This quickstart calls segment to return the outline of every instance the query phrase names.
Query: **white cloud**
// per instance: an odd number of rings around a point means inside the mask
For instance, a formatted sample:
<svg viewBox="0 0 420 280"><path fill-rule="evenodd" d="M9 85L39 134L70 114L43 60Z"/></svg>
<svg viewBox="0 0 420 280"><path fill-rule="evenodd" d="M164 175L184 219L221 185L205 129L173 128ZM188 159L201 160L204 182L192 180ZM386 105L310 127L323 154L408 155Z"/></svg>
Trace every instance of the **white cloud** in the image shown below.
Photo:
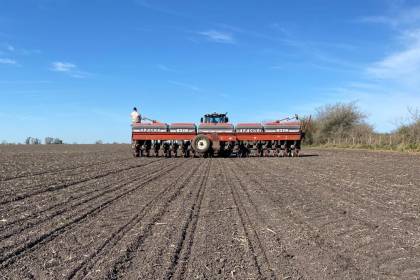
<svg viewBox="0 0 420 280"><path fill-rule="evenodd" d="M16 47L8 43L0 43L0 54L9 54L9 55L13 53L13 55L20 55L18 56L25 55L39 54L42 52L38 49L28 49Z"/></svg>
<svg viewBox="0 0 420 280"><path fill-rule="evenodd" d="M0 84L43 84L52 83L51 81L45 80L0 80Z"/></svg>
<svg viewBox="0 0 420 280"><path fill-rule="evenodd" d="M15 51L15 50L14 46L11 45L7 43L0 43L0 50L7 51L7 52L11 52Z"/></svg>
<svg viewBox="0 0 420 280"><path fill-rule="evenodd" d="M13 52L15 49L12 45L8 44L7 43L6 48L7 50L11 52Z"/></svg>
<svg viewBox="0 0 420 280"><path fill-rule="evenodd" d="M269 28L274 29L272 30L278 31L286 35L290 35L290 33L288 29L287 29L282 25L276 22L269 24Z"/></svg>
<svg viewBox="0 0 420 280"><path fill-rule="evenodd" d="M367 23L384 24L394 26L398 25L398 21L394 18L386 16L366 16L359 19L359 21L363 23Z"/></svg>
<svg viewBox="0 0 420 280"><path fill-rule="evenodd" d="M363 22L376 23L380 23L389 25L397 35L394 39L398 44L399 48L394 50L392 53L385 55L382 59L371 64L365 71L369 77L385 82L390 82L408 89L416 89L413 91L420 95L419 85L420 87L420 61L420 6L408 7L401 7L401 5L392 6L388 15L372 16L366 17L362 19Z"/></svg>
<svg viewBox="0 0 420 280"><path fill-rule="evenodd" d="M359 22L379 24L383 24L388 25L395 28L403 26L409 26L415 24L420 23L420 6L415 7L405 8L398 7L394 7L388 15L382 15L366 16L359 19Z"/></svg>
<svg viewBox="0 0 420 280"><path fill-rule="evenodd" d="M163 71L170 72L176 72L175 70L165 65L161 64L157 64L156 67L161 70Z"/></svg>
<svg viewBox="0 0 420 280"><path fill-rule="evenodd" d="M395 52L372 64L367 70L368 75L378 79L392 81L402 85L411 87L414 86L420 86L420 29L405 32L401 40L402 44L404 45L403 49Z"/></svg>
<svg viewBox="0 0 420 280"><path fill-rule="evenodd" d="M194 85L189 84L176 81L169 80L171 81L167 81L170 83L177 86L183 87L189 89L193 91L200 91L200 88Z"/></svg>
<svg viewBox="0 0 420 280"><path fill-rule="evenodd" d="M408 107L420 108L420 8L406 9L393 10L392 15L364 17L361 21L367 23L372 23L385 24L389 29L390 34L389 47L393 46L393 51L383 54L382 58L365 65L367 66L360 65L360 69L362 74L358 80L349 81L336 88L324 89L322 93L327 94L322 101L330 103L356 101L359 106L368 116L368 121L374 125L377 130L383 132L395 129L402 117L406 115Z"/></svg>
<svg viewBox="0 0 420 280"><path fill-rule="evenodd" d="M82 71L79 70L78 66L72 63L66 62L53 62L51 65L51 70L57 72L65 73L74 78L85 78L90 75L90 73Z"/></svg>
<svg viewBox="0 0 420 280"><path fill-rule="evenodd" d="M41 50L37 49L17 49L16 52L22 55L26 55L39 54L41 53Z"/></svg>
<svg viewBox="0 0 420 280"><path fill-rule="evenodd" d="M15 60L7 58L0 58L0 64L6 64L13 65L17 65L17 62Z"/></svg>
<svg viewBox="0 0 420 280"><path fill-rule="evenodd" d="M62 72L69 72L74 70L78 67L76 65L71 63L65 62L53 62L52 65L52 69L53 71Z"/></svg>
<svg viewBox="0 0 420 280"><path fill-rule="evenodd" d="M234 44L235 42L235 40L232 34L230 33L217 31L213 30L209 30L209 31L198 32L198 34L203 36L208 40L213 42L220 43Z"/></svg>

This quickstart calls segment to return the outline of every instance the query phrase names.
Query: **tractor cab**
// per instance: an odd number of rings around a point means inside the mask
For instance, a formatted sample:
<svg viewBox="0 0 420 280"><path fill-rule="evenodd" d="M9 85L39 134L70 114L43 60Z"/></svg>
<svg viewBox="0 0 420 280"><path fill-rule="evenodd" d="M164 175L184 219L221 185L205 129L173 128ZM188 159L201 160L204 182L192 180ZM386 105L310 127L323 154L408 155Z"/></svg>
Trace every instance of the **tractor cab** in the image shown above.
<svg viewBox="0 0 420 280"><path fill-rule="evenodd" d="M227 113L223 114L215 113L211 113L213 114L207 114L202 118L201 119L201 123L215 124L228 123L229 120L227 116Z"/></svg>
<svg viewBox="0 0 420 280"><path fill-rule="evenodd" d="M234 128L233 124L228 123L229 121L228 116L227 118L227 113L223 114L215 113L211 113L213 114L206 114L202 119L201 117L201 122L198 127L198 133L232 133L234 132Z"/></svg>

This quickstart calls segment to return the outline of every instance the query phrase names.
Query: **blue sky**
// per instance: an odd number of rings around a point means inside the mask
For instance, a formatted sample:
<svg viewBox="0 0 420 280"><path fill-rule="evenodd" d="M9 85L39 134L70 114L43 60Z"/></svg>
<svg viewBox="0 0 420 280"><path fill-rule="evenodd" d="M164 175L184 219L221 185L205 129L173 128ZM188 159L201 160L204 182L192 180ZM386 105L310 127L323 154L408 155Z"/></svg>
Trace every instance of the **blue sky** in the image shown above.
<svg viewBox="0 0 420 280"><path fill-rule="evenodd" d="M356 101L377 131L390 131L408 115L407 107L420 108L420 1L382 0L325 1L321 0L295 1L265 0L231 1L95 0L0 0L0 140L22 142L27 135L42 138L49 136L59 137L68 142L91 143L98 139L106 141L130 142L129 113L135 104L143 115L166 122L185 121L198 121L202 114L215 111L228 112L233 122L277 119L292 114L313 114L317 107L330 103Z"/></svg>

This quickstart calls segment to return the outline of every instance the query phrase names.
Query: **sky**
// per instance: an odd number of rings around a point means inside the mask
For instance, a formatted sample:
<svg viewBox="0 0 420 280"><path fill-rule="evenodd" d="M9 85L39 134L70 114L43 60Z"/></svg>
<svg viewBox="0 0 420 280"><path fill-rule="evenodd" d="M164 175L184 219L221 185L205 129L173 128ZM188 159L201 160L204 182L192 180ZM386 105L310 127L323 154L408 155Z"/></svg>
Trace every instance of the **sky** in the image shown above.
<svg viewBox="0 0 420 280"><path fill-rule="evenodd" d="M44 139L48 136L61 138L68 143L92 143L99 139L108 142L130 142L130 111L137 105L141 115L164 122L198 122L203 114L213 112L228 112L231 122L255 122L278 119L294 114L313 115L320 106L342 102L355 102L367 116L367 120L379 132L391 131L408 117L408 108L420 108L420 1L386 0L357 0L347 1L323 0L289 1L267 0L196 1L192 0L0 0L0 141L21 142L28 136Z"/></svg>

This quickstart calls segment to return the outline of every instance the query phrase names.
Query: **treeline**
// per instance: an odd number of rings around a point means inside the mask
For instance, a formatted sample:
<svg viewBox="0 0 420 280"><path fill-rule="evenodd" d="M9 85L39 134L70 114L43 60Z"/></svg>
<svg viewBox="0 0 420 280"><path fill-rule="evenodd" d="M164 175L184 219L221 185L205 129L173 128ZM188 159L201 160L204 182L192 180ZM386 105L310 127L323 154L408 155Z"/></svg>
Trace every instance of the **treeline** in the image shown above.
<svg viewBox="0 0 420 280"><path fill-rule="evenodd" d="M53 144L63 144L63 142L61 139L57 138L50 137L46 137L44 140L44 144L48 145ZM42 142L39 138L31 137L27 137L24 143L27 145L37 145L42 144Z"/></svg>
<svg viewBox="0 0 420 280"><path fill-rule="evenodd" d="M23 143L7 142L9 141L4 140L0 142L0 145L19 145L23 144L28 145L39 145L43 144L50 145L64 144L68 144L70 143L64 143L60 138L46 137L43 142L40 138L32 137L27 137L24 141ZM128 143L110 142L105 142L101 140L96 140L96 141L92 143L97 145L100 144L126 144ZM70 144L77 144L79 143L74 142Z"/></svg>
<svg viewBox="0 0 420 280"><path fill-rule="evenodd" d="M55 144L55 145L60 144L64 144L63 140L59 139L60 138L49 137L45 137L44 142L39 138L35 137L26 137L23 143L19 143L9 142L5 140L4 140L0 143L3 145L17 145L21 144L30 145L39 145L44 144L48 145Z"/></svg>
<svg viewBox="0 0 420 280"><path fill-rule="evenodd" d="M331 105L327 105L317 109L315 116L309 120L308 116L304 120L306 133L304 143L308 145L318 145L334 147L365 148L398 150L403 151L420 151L420 115L418 110L408 109L409 119L406 124L401 124L393 131L389 133L377 133L371 125L367 123L366 116L358 107L356 103L339 103Z"/></svg>

